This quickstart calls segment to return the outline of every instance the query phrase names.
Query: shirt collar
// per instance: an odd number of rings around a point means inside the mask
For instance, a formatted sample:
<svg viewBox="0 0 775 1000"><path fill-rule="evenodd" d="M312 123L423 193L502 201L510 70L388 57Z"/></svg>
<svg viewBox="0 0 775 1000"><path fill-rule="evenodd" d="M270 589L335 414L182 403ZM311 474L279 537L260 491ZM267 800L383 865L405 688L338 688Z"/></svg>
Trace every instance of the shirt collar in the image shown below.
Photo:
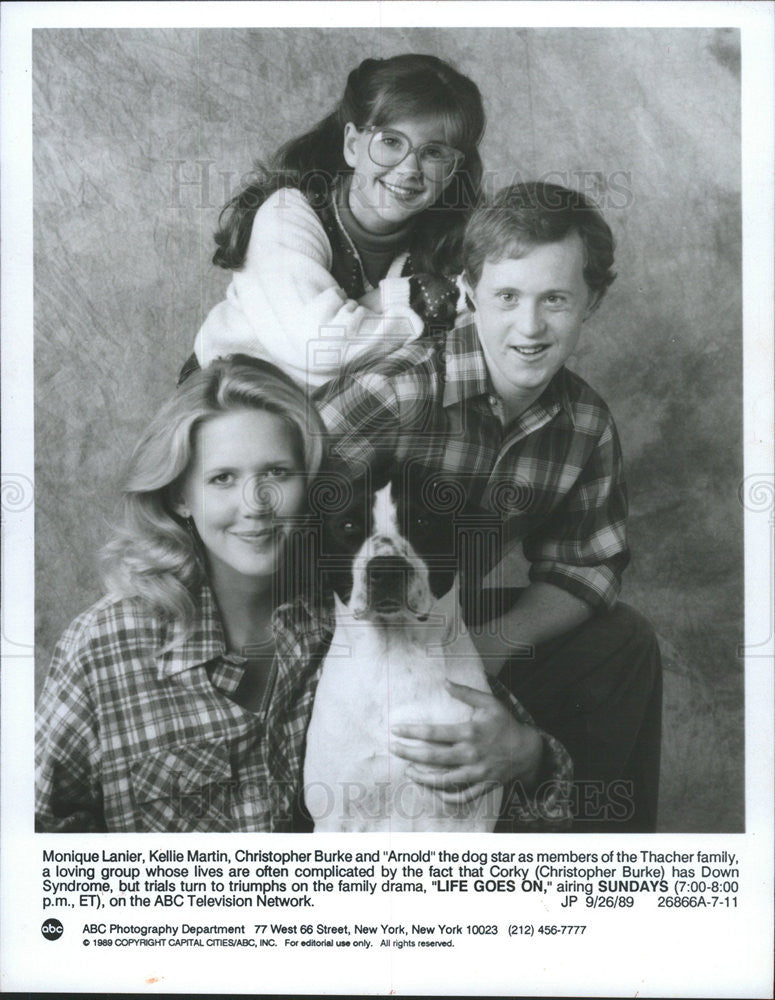
<svg viewBox="0 0 775 1000"><path fill-rule="evenodd" d="M467 313L458 321L458 325L447 333L445 349L445 378L442 405L446 408L470 399L495 393L480 343L474 314ZM574 424L574 414L568 391L566 368L562 367L555 375L539 398L520 416L520 422L531 424L538 419L542 422L562 409Z"/></svg>
<svg viewBox="0 0 775 1000"><path fill-rule="evenodd" d="M161 652L156 654L160 677L169 677L201 665L226 654L226 643L220 618L213 593L209 585L203 581L193 597L197 612L197 617L192 631L183 638L176 636L174 626L169 626L167 639Z"/></svg>
<svg viewBox="0 0 775 1000"><path fill-rule="evenodd" d="M273 623L278 649L301 642L312 649L322 642L329 642L335 630L335 616L332 594L326 594L322 602L318 603L304 597L297 597L292 601L282 605L274 612Z"/></svg>
<svg viewBox="0 0 775 1000"><path fill-rule="evenodd" d="M524 434L532 432L547 423L561 412L575 425L574 413L568 392L567 377L567 371L563 366L555 375L539 398L516 418L516 428Z"/></svg>
<svg viewBox="0 0 775 1000"><path fill-rule="evenodd" d="M227 651L222 625L212 589L207 582L203 582L194 597L198 611L198 619L192 632L183 639L173 637L164 644L166 648L156 655L160 677L169 677L218 659L233 659ZM314 647L318 642L330 640L334 629L333 599L318 605L299 596L293 601L282 605L273 613L272 624L278 644L287 650L301 640L306 647ZM243 664L244 658L233 655L235 665Z"/></svg>
<svg viewBox="0 0 775 1000"><path fill-rule="evenodd" d="M493 389L480 344L475 321L471 314L465 314L456 326L448 332L445 347L445 378L443 396L443 406L447 408L472 398L493 393Z"/></svg>

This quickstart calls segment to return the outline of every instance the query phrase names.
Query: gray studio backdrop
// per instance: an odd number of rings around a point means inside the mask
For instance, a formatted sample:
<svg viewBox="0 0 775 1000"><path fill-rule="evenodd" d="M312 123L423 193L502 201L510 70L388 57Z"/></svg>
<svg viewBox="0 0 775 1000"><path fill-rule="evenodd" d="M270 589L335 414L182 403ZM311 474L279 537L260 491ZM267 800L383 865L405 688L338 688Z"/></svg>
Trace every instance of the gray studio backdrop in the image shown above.
<svg viewBox="0 0 775 1000"><path fill-rule="evenodd" d="M486 29L418 30L41 30L34 32L34 111L37 676L40 681L57 638L70 620L101 594L93 557L104 539L127 453L152 411L168 395L205 312L225 293L229 275L209 264L219 207L254 161L320 118L339 97L347 72L363 58L417 50L446 58L479 83L489 118L482 150L489 188L536 176L561 181L597 197L618 239L618 276L571 364L608 400L621 430L630 489L633 559L622 596L652 619L661 638L666 670L661 830L735 831L743 828L742 620L741 398L740 73L738 32L724 29Z"/></svg>

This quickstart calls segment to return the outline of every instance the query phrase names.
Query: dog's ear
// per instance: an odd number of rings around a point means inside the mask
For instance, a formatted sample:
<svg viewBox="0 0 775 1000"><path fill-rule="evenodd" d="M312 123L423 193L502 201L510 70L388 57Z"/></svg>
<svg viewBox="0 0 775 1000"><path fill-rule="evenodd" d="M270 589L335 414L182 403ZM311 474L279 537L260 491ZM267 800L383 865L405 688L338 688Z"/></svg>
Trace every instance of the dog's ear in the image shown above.
<svg viewBox="0 0 775 1000"><path fill-rule="evenodd" d="M443 644L451 640L457 632L459 627L458 622L461 617L459 577L455 575L452 586L437 602L436 608L444 614L444 619L442 637Z"/></svg>

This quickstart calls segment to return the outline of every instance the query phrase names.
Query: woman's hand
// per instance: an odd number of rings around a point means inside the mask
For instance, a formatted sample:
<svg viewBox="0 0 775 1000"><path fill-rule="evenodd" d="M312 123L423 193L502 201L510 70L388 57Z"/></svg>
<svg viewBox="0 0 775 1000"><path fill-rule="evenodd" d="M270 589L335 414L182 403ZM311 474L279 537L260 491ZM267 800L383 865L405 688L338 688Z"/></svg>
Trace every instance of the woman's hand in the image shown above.
<svg viewBox="0 0 775 1000"><path fill-rule="evenodd" d="M495 786L518 780L527 791L536 783L543 750L543 741L537 729L517 721L503 704L491 693L446 681L449 694L475 708L473 718L466 722L451 724L398 724L392 727L391 751L411 764L406 775L419 784L436 789L444 800L450 802L473 801ZM419 743L409 743L404 740L423 741Z"/></svg>

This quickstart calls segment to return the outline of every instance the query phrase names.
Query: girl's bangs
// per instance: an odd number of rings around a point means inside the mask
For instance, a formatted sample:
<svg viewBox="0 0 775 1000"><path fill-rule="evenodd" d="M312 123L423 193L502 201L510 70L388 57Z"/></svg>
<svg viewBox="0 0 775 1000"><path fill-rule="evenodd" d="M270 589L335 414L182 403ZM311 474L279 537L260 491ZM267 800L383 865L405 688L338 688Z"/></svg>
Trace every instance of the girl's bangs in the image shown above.
<svg viewBox="0 0 775 1000"><path fill-rule="evenodd" d="M422 95L408 94L397 89L385 89L376 102L368 124L378 127L389 127L393 124L408 120L424 120L435 119L442 123L444 143L464 151L476 146L480 137L480 124L470 120L459 104L455 104L447 92L439 92Z"/></svg>

